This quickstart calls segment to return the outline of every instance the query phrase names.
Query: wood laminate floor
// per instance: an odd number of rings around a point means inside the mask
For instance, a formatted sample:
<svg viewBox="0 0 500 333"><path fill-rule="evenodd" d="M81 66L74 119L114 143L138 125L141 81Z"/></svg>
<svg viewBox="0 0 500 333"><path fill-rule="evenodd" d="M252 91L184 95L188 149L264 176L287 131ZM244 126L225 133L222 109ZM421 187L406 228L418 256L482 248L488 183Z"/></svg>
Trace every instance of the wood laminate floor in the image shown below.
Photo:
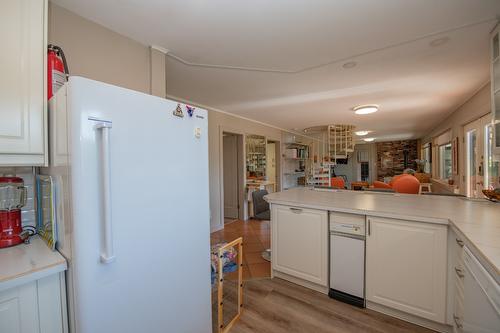
<svg viewBox="0 0 500 333"><path fill-rule="evenodd" d="M423 333L435 332L371 310L358 308L331 299L327 296L274 277L274 279L246 280L244 287L244 308L241 318L230 331L230 333L323 333L359 333L363 332L390 333L395 332L408 333L412 332Z"/></svg>

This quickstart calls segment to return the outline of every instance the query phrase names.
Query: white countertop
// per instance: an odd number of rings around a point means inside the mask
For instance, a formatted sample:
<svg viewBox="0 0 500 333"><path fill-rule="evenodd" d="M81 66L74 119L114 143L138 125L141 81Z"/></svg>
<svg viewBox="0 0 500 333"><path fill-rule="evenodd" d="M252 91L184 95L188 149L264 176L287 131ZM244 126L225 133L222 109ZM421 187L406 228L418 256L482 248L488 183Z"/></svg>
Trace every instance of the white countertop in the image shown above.
<svg viewBox="0 0 500 333"><path fill-rule="evenodd" d="M338 191L319 191L308 188L295 188L288 190L269 194L265 198L269 203L291 205L301 207L393 218L451 225L473 246L472 251L483 259L488 270L499 280L500 272L500 203L493 203L485 200L475 201L463 198L429 195L416 195L342 190Z"/></svg>
<svg viewBox="0 0 500 333"><path fill-rule="evenodd" d="M7 248L0 249L0 291L7 289L63 271L67 269L67 264L65 259L58 251L51 251L43 240L38 235L31 238L30 244L22 244Z"/></svg>

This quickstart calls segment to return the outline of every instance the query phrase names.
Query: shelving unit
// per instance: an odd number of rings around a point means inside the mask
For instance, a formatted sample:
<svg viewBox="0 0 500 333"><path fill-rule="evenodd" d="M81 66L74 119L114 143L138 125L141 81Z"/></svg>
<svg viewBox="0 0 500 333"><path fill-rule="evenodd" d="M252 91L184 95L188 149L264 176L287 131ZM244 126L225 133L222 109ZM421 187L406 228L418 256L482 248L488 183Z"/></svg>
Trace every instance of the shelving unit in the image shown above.
<svg viewBox="0 0 500 333"><path fill-rule="evenodd" d="M284 145L284 154L283 158L284 160L283 171L284 189L289 189L294 187L303 186L306 184L307 166L308 168L310 157L310 146L304 143L292 142L286 142Z"/></svg>
<svg viewBox="0 0 500 333"><path fill-rule="evenodd" d="M248 135L246 138L246 164L247 172L252 172L258 177L265 176L266 166L266 138L262 136Z"/></svg>
<svg viewBox="0 0 500 333"><path fill-rule="evenodd" d="M330 168L328 166L324 167L325 166L321 167L315 168L313 172L308 181L308 184L314 186L330 186L331 180Z"/></svg>

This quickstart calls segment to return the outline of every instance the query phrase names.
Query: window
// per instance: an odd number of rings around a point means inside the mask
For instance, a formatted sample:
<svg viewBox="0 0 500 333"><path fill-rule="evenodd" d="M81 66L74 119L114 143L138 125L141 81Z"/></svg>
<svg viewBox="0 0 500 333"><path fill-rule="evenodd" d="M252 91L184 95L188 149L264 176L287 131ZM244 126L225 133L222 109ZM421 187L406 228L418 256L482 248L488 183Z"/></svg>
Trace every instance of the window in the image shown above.
<svg viewBox="0 0 500 333"><path fill-rule="evenodd" d="M485 180L484 188L492 189L500 187L500 173L499 175L500 167L500 162L494 158L493 151L493 137L494 139L493 130L493 125L489 124L485 127L485 158L486 166L484 172L484 182Z"/></svg>
<svg viewBox="0 0 500 333"><path fill-rule="evenodd" d="M421 153L421 157L423 164L423 172L426 173L431 173L431 161L432 157L431 148L431 144L429 143L423 146Z"/></svg>
<svg viewBox="0 0 500 333"><path fill-rule="evenodd" d="M369 162L361 162L360 165L361 181L368 181L369 179Z"/></svg>
<svg viewBox="0 0 500 333"><path fill-rule="evenodd" d="M447 143L439 146L439 177L442 179L448 179L452 177L452 147L451 143Z"/></svg>

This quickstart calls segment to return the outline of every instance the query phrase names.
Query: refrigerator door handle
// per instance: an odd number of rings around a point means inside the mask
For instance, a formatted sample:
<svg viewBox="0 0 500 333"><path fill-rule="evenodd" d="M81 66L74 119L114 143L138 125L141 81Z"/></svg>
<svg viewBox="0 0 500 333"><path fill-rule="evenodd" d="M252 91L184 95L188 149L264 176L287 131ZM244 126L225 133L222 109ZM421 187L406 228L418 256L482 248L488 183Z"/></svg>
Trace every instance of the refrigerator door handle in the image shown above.
<svg viewBox="0 0 500 333"><path fill-rule="evenodd" d="M112 123L108 121L101 121L95 124L94 129L101 132L101 166L102 183L103 205L103 218L104 242L103 251L101 254L100 261L104 264L109 264L115 260L113 245L112 220L111 203L110 165L110 131L112 127Z"/></svg>

